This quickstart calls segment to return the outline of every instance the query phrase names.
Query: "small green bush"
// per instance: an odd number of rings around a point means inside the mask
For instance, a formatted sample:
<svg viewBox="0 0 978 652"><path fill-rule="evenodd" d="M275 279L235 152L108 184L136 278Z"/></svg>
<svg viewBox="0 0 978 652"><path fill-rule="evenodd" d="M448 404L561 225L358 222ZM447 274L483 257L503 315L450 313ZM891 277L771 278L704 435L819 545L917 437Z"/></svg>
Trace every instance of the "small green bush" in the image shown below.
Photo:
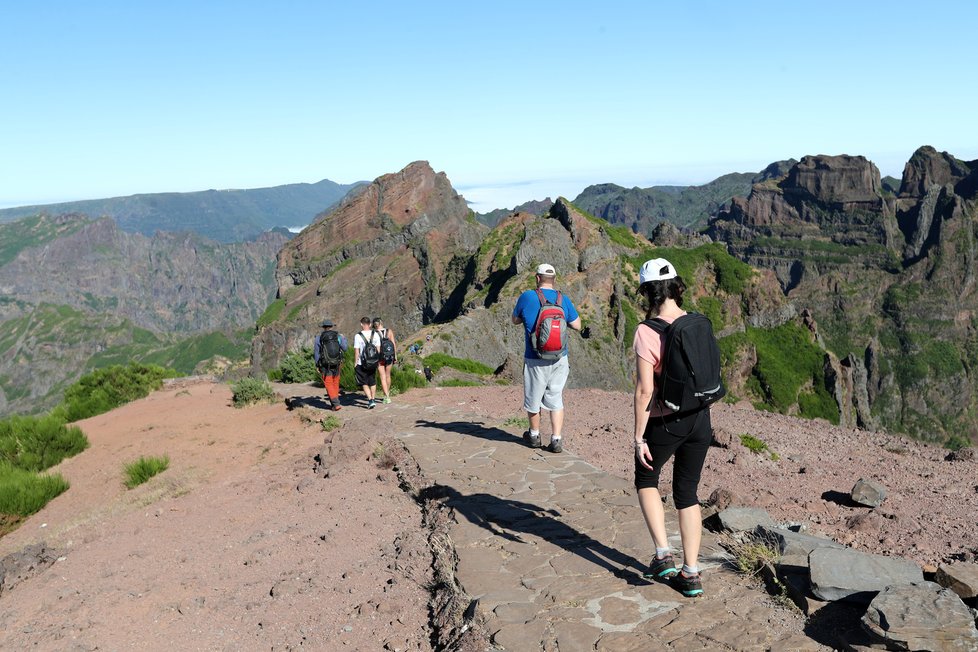
<svg viewBox="0 0 978 652"><path fill-rule="evenodd" d="M320 420L320 424L324 432L329 432L338 428L341 427L342 423L339 418L334 415L329 415Z"/></svg>
<svg viewBox="0 0 978 652"><path fill-rule="evenodd" d="M300 351L288 353L283 359L279 367L281 378L281 382L288 383L306 383L321 380L315 365L312 348L307 347L303 347Z"/></svg>
<svg viewBox="0 0 978 652"><path fill-rule="evenodd" d="M17 468L27 471L41 471L57 464L64 459L75 455L86 449L89 443L82 431L74 426L67 426L61 417L54 415L43 416L14 416L0 421L0 462L6 462Z"/></svg>
<svg viewBox="0 0 978 652"><path fill-rule="evenodd" d="M45 506L48 502L68 489L70 484L59 474L42 475L18 468L7 461L0 461L0 513L12 514L25 517L35 513Z"/></svg>
<svg viewBox="0 0 978 652"><path fill-rule="evenodd" d="M427 387L427 382L425 376L416 372L413 368L404 366L399 363L392 367L391 378L391 391L392 395L402 394L412 388Z"/></svg>
<svg viewBox="0 0 978 652"><path fill-rule="evenodd" d="M525 416L521 416L519 417L511 417L504 421L503 426L514 427L523 430L529 429L529 419Z"/></svg>
<svg viewBox="0 0 978 652"><path fill-rule="evenodd" d="M148 395L153 391L161 387L163 379L177 377L176 371L158 366L136 363L127 365L115 365L97 370L84 376L65 390L65 401L55 412L62 416L67 422L75 421L107 412L115 408Z"/></svg>
<svg viewBox="0 0 978 652"><path fill-rule="evenodd" d="M770 459L777 461L780 457L773 451L769 447L764 441L749 434L741 434L740 439L741 443L749 450L757 454L763 454L770 457Z"/></svg>
<svg viewBox="0 0 978 652"><path fill-rule="evenodd" d="M351 344L344 355L344 361L341 367L340 378L340 387L346 391L356 392L360 390L361 388L356 381L355 372L355 347Z"/></svg>
<svg viewBox="0 0 978 652"><path fill-rule="evenodd" d="M443 367L450 367L463 372L481 375L488 375L494 373L495 370L487 365L473 360L456 358L443 353L437 352L423 358L426 366L430 367L434 374Z"/></svg>
<svg viewBox="0 0 978 652"><path fill-rule="evenodd" d="M270 402L274 400L275 395L273 390L269 383L265 380L250 378L244 378L231 385L233 395L232 399L235 407L242 407L261 402Z"/></svg>
<svg viewBox="0 0 978 652"><path fill-rule="evenodd" d="M160 473L168 468L170 462L169 457L165 455L161 457L142 457L124 467L125 480L124 482L127 488L131 489L144 483L154 476Z"/></svg>

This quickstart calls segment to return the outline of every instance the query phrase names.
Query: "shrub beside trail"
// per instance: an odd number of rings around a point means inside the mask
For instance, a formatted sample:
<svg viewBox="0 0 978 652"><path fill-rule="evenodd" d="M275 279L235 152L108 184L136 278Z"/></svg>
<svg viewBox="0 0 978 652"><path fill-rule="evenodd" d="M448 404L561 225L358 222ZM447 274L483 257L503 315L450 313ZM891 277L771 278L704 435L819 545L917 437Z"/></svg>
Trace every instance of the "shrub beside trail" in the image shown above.
<svg viewBox="0 0 978 652"><path fill-rule="evenodd" d="M163 379L178 376L176 371L157 366L132 363L103 368L86 375L67 388L64 401L49 413L41 416L13 416L0 421L0 535L15 528L22 519L38 511L52 499L69 488L69 483L59 474L40 473L85 450L90 444L81 429L68 423L100 414L147 395L162 386Z"/></svg>

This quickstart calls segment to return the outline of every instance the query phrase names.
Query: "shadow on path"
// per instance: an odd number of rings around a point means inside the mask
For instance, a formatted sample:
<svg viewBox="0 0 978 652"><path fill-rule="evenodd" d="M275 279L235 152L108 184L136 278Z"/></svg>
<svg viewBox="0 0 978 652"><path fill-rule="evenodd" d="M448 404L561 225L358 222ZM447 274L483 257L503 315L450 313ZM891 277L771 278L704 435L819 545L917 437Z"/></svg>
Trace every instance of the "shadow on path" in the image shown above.
<svg viewBox="0 0 978 652"><path fill-rule="evenodd" d="M420 499L439 501L453 509L472 523L484 528L496 535L515 542L528 543L521 535L529 535L543 539L585 559L621 578L627 580L629 585L646 585L650 582L641 577L646 565L630 556L614 549L561 521L559 512L553 509L547 509L531 503L502 498L484 493L466 495L449 486L436 484L421 491Z"/></svg>
<svg viewBox="0 0 978 652"><path fill-rule="evenodd" d="M323 395L314 395L310 396L290 396L285 398L285 402L287 409L291 410L300 407L306 406L327 411L331 410L329 403ZM366 399L360 400L356 394L350 394L348 393L339 395L338 401L341 407L354 406L366 406Z"/></svg>
<svg viewBox="0 0 978 652"><path fill-rule="evenodd" d="M449 422L438 422L420 419L415 423L419 427L434 428L466 435L470 435L492 441L506 441L523 444L522 438L497 427L488 427L482 422L455 421Z"/></svg>

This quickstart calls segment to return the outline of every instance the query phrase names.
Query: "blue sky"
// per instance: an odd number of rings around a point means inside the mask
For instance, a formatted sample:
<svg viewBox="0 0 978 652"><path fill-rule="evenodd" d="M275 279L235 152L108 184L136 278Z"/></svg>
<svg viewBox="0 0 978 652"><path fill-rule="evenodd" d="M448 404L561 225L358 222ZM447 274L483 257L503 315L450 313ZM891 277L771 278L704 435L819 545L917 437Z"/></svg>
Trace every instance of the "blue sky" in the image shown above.
<svg viewBox="0 0 978 652"><path fill-rule="evenodd" d="M573 199L586 185L609 182L623 185L700 184L728 172L758 171L772 161L812 154L862 154L896 177L915 148L927 144L966 160L978 158L978 59L973 46L978 2L662 2L371 2L95 2L7 2L0 6L0 207L155 192L264 187L297 182L369 180L420 159L427 160L481 211L560 194Z"/></svg>

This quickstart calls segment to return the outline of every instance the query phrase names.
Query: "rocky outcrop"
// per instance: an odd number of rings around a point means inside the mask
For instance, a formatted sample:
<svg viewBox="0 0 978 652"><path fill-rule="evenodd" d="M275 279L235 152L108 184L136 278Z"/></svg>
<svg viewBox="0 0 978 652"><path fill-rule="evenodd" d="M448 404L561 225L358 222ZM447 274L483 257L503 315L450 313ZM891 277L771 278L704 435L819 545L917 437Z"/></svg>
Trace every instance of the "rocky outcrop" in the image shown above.
<svg viewBox="0 0 978 652"><path fill-rule="evenodd" d="M348 196L337 208L322 214L279 252L275 277L285 316L260 330L252 345L252 363L261 367L273 366L285 352L308 344L324 315L332 318L340 330L351 333L358 329L360 316L382 316L395 333L408 334L421 328L424 324L449 320L461 313L461 299L469 283L471 261L488 229L477 222L462 197L455 192L444 173L435 173L426 161L412 163L398 173L384 175Z"/></svg>
<svg viewBox="0 0 978 652"><path fill-rule="evenodd" d="M978 400L978 387L971 376L978 364L968 352L978 338L978 295L975 288L978 251L975 240L978 200L971 190L975 165L923 146L908 161L898 196L883 188L875 165L860 156L806 156L782 177L755 184L747 198L737 198L710 223L707 233L752 266L773 271L789 304L810 311L820 326L820 342L829 352L824 373L839 406L842 423L870 429L887 428L941 441L953 436L965 440L976 431L967 410Z"/></svg>
<svg viewBox="0 0 978 652"><path fill-rule="evenodd" d="M917 150L905 166L899 193L900 198L908 198L919 199L923 198L933 186L944 186L948 184L956 184L969 176L976 167L974 162L962 162L946 152L938 153L936 149L930 146L924 146Z"/></svg>
<svg viewBox="0 0 978 652"><path fill-rule="evenodd" d="M649 188L626 188L610 183L589 186L574 199L574 204L611 223L624 225L637 232L651 237L658 224L667 223L692 229L699 229L725 205L733 198L747 194L752 184L783 176L796 161L791 160L773 163L760 173L739 173L727 174L701 186L656 186Z"/></svg>

